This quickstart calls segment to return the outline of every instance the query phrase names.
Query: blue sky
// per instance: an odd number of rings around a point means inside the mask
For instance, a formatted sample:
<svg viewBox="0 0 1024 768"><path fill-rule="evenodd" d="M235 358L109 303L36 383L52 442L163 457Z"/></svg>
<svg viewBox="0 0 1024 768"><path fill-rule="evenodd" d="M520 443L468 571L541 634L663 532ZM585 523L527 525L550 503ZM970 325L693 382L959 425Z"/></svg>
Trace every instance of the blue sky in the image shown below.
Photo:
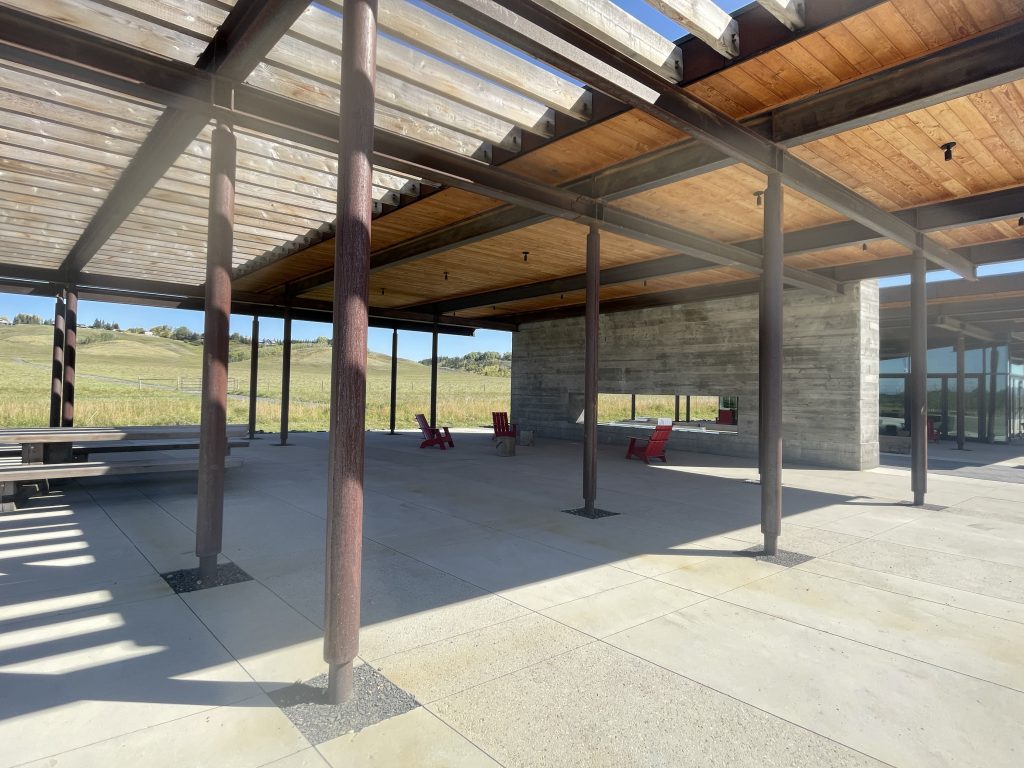
<svg viewBox="0 0 1024 768"><path fill-rule="evenodd" d="M147 328L165 324L173 327L184 326L196 331L202 331L203 319L200 312L83 301L80 305L80 324L87 325L97 318L119 323L123 327L141 326ZM478 330L474 337L442 336L439 342L439 354L453 356L472 351L492 350L506 352L511 350L511 333ZM686 31L640 0L613 0L619 5L668 38L677 40ZM11 317L18 313L36 314L45 318L53 315L53 299L0 293L0 315ZM416 360L430 356L430 334L401 332L399 356ZM297 321L293 324L293 339L310 339L331 334L331 327L326 324ZM390 354L391 330L370 328L369 347L374 351ZM279 339L282 333L282 321L268 318L261 320L260 336L267 339ZM979 268L979 274L988 275L1024 270L1024 261ZM251 332L251 318L244 316L232 316L231 330L247 335ZM748 0L718 0L719 6L730 12L748 4ZM929 281L956 278L951 272L936 272L929 275ZM906 276L883 280L882 285L895 285L910 282Z"/></svg>

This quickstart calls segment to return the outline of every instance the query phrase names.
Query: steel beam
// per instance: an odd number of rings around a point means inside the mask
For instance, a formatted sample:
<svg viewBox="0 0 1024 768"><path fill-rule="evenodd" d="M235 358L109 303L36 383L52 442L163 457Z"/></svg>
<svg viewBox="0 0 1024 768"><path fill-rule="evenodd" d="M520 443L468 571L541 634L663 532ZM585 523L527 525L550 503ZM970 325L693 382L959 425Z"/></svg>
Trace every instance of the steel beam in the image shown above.
<svg viewBox="0 0 1024 768"><path fill-rule="evenodd" d="M338 183L338 235L335 242L335 272L342 277L334 282L334 312L327 537L324 659L328 664L328 700L338 704L352 697L353 661L358 653L361 577L369 270L372 209L370 192L373 164L377 0L345 0L341 82L346 84L341 96Z"/></svg>
<svg viewBox="0 0 1024 768"><path fill-rule="evenodd" d="M783 199L781 174L773 173L768 175L768 185L764 197L764 209L765 267L761 277L761 307L759 313L759 391L761 523L765 555L775 555L781 530L782 512L782 457L783 309Z"/></svg>
<svg viewBox="0 0 1024 768"><path fill-rule="evenodd" d="M77 286L68 285L65 292L65 334L62 396L61 427L74 427L76 367L77 359L77 322L78 290Z"/></svg>
<svg viewBox="0 0 1024 768"><path fill-rule="evenodd" d="M390 390L390 417L389 421L390 429L390 434L395 435L397 402L397 383L398 351L398 329L393 329L392 342L391 367Z"/></svg>
<svg viewBox="0 0 1024 768"><path fill-rule="evenodd" d="M956 342L956 388L956 441L958 450L964 450L966 437L965 432L966 399L965 386L965 338L963 334L958 334Z"/></svg>
<svg viewBox="0 0 1024 768"><path fill-rule="evenodd" d="M65 303L63 295L59 294L55 300L54 327L52 353L52 367L49 427L59 427L61 419L65 336Z"/></svg>
<svg viewBox="0 0 1024 768"><path fill-rule="evenodd" d="M290 376L292 341L292 318L290 312L285 314L283 326L282 371L281 390L282 388L280 419L279 446L288 446L290 391Z"/></svg>
<svg viewBox="0 0 1024 768"><path fill-rule="evenodd" d="M227 384L231 296L236 140L231 125L218 123L213 131L211 148L209 210L203 349L203 368L196 531L196 554L199 559L200 576L205 582L215 579L218 559L222 546L225 459L227 448Z"/></svg>
<svg viewBox="0 0 1024 768"><path fill-rule="evenodd" d="M534 0L510 0L499 5L488 0L433 0L435 5L556 68L700 140L762 173L781 172L787 185L906 247L921 247L928 258L968 279L974 279L974 267L949 249L927 238L919 239L920 232L793 155L779 145L705 105L643 67ZM623 82L623 75L634 83Z"/></svg>
<svg viewBox="0 0 1024 768"><path fill-rule="evenodd" d="M910 388L911 392L911 480L915 506L923 506L927 487L928 436L927 423L927 317L926 264L924 254L919 251L915 254L911 283L912 323Z"/></svg>
<svg viewBox="0 0 1024 768"><path fill-rule="evenodd" d="M583 482L584 514L589 517L594 517L597 492L597 416L600 296L600 230L592 224L588 233L586 247L586 269L587 278L586 293L584 383L584 433Z"/></svg>
<svg viewBox="0 0 1024 768"><path fill-rule="evenodd" d="M430 414L429 423L431 427L436 427L437 404L437 385L438 363L438 334L436 329L432 332L431 365L430 396Z"/></svg>
<svg viewBox="0 0 1024 768"><path fill-rule="evenodd" d="M258 389L258 374L260 345L259 332L259 316L253 314L251 336L250 367L248 428L250 439L255 439L257 415Z"/></svg>

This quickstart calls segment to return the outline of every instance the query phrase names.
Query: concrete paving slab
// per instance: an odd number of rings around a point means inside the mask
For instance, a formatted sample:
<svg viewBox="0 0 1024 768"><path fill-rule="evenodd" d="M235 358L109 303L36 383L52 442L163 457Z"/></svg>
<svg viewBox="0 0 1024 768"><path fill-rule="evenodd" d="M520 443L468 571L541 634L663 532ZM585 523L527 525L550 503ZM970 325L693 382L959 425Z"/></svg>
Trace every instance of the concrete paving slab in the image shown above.
<svg viewBox="0 0 1024 768"><path fill-rule="evenodd" d="M656 577L657 580L708 596L717 595L785 570L781 565L755 560L751 553L747 552L740 554L722 550L717 551L712 557L705 557L696 550L692 550L693 561ZM688 557L692 553L688 553L682 557Z"/></svg>
<svg viewBox="0 0 1024 768"><path fill-rule="evenodd" d="M790 621L1012 688L1024 692L1024 625L890 592L792 569L771 578L751 583L722 596L723 600ZM943 637L942 643L936 643L934 637Z"/></svg>
<svg viewBox="0 0 1024 768"><path fill-rule="evenodd" d="M1007 766L1017 766L1024 751L1024 734L1017 725L1024 716L1024 694L870 646L716 600L709 600L607 638L608 643L892 765Z"/></svg>
<svg viewBox="0 0 1024 768"><path fill-rule="evenodd" d="M1024 604L964 590L923 581L823 559L815 559L796 567L820 575L916 598L1024 624Z"/></svg>
<svg viewBox="0 0 1024 768"><path fill-rule="evenodd" d="M176 596L171 596L60 615L55 622L41 621L39 616L7 624L0 639L0 731L3 765L16 765L187 716L217 706L235 703L260 694L260 689Z"/></svg>
<svg viewBox="0 0 1024 768"><path fill-rule="evenodd" d="M415 766L419 768L449 768L453 766L468 768L498 768L499 764L461 735L425 709L419 708L358 732L352 733L322 744L318 748L332 768L389 768L393 766Z"/></svg>
<svg viewBox="0 0 1024 768"><path fill-rule="evenodd" d="M437 715L508 768L645 768L652 766L700 766L704 768L788 768L810 766L881 768L882 764L832 741L598 641L428 705Z"/></svg>
<svg viewBox="0 0 1024 768"><path fill-rule="evenodd" d="M878 535L877 539L913 545L923 545L932 550L968 556L1009 565L1017 565L1024 562L1024 524L1017 524L960 514L951 515L938 512L930 516Z"/></svg>
<svg viewBox="0 0 1024 768"><path fill-rule="evenodd" d="M645 579L545 609L540 613L596 638L601 638L682 608L708 598L706 596L651 579Z"/></svg>
<svg viewBox="0 0 1024 768"><path fill-rule="evenodd" d="M284 715L263 695L231 705L216 707L196 714L99 742L28 764L27 768L92 768L98 766L145 766L149 768L181 768L185 766L216 766L220 768L257 768L269 760L308 747L308 743L298 734Z"/></svg>
<svg viewBox="0 0 1024 768"><path fill-rule="evenodd" d="M182 598L226 649L266 692L314 677L327 669L323 657L323 636L320 628L307 620L260 582L251 581L182 594Z"/></svg>
<svg viewBox="0 0 1024 768"><path fill-rule="evenodd" d="M330 765L315 748L310 747L283 758L266 764L261 768L330 768Z"/></svg>
<svg viewBox="0 0 1024 768"><path fill-rule="evenodd" d="M529 615L490 626L377 660L373 665L397 685L412 694L423 704L517 670L592 641L591 637L538 614Z"/></svg>

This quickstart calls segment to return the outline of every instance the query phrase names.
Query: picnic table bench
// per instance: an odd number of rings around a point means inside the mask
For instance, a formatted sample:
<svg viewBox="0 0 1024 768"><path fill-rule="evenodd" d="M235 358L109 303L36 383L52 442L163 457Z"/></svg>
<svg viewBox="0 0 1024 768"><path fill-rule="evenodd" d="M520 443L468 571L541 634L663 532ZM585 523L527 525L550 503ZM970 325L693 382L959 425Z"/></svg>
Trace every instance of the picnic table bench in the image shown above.
<svg viewBox="0 0 1024 768"><path fill-rule="evenodd" d="M88 453L103 453L168 450L199 447L199 428L195 426L166 427L39 428L0 430L0 443L20 444L21 463L0 464L0 512L9 512L15 509L20 487L27 484L48 484L50 480L97 476L192 471L198 470L198 460L189 458L182 459L156 458L107 462L103 461L88 461ZM228 446L241 447L248 443L230 439L248 433L245 425L228 425ZM229 458L225 460L225 467L240 466L241 460ZM18 456L20 450L16 448L8 454L12 458Z"/></svg>

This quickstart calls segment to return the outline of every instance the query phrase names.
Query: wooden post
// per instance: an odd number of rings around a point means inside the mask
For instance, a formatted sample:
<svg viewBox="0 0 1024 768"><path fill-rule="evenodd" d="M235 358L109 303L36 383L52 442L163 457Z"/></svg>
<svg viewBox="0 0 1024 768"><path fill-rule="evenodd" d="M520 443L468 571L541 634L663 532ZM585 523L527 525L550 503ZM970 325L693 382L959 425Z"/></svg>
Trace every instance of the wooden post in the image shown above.
<svg viewBox="0 0 1024 768"><path fill-rule="evenodd" d="M432 428L436 426L437 377L438 369L438 331L435 325L432 334L431 373L430 394L430 418L429 423Z"/></svg>
<svg viewBox="0 0 1024 768"><path fill-rule="evenodd" d="M927 306L926 283L926 261L922 251L918 248L914 254L911 278L911 313L912 317L911 340L911 370L910 374L911 406L911 480L915 506L923 505L927 488L927 456L928 452L927 433Z"/></svg>
<svg viewBox="0 0 1024 768"><path fill-rule="evenodd" d="M759 385L760 427L759 442L761 506L761 526L764 537L764 550L767 555L776 555L782 520L782 453L783 310L783 197L780 173L773 173L768 175L768 186L764 195L764 251L761 281L761 297L759 339Z"/></svg>
<svg viewBox="0 0 1024 768"><path fill-rule="evenodd" d="M965 423L966 413L965 372L965 335L961 333L957 335L956 348L956 384L957 388L956 395L956 440L958 450L965 450L965 433L966 427Z"/></svg>
<svg viewBox="0 0 1024 768"><path fill-rule="evenodd" d="M77 347L77 313L78 291L76 286L68 286L66 290L65 317L65 333L62 396L61 427L74 427L75 386Z"/></svg>
<svg viewBox="0 0 1024 768"><path fill-rule="evenodd" d="M597 491L597 469L596 432L598 385L600 275L600 230L593 223L589 229L586 244L586 293L585 318L584 424L584 456L583 479L584 512L589 516L594 516Z"/></svg>
<svg viewBox="0 0 1024 768"><path fill-rule="evenodd" d="M368 309L368 295L372 199L371 195L376 43L376 0L344 0L343 10L342 83L338 196L337 235L335 249L334 313L327 534L324 660L328 663L328 702L341 703L352 697L353 661L358 651L360 608Z"/></svg>
<svg viewBox="0 0 1024 768"><path fill-rule="evenodd" d="M630 419L635 421L636 417L636 395L631 393L630 398Z"/></svg>
<svg viewBox="0 0 1024 768"><path fill-rule="evenodd" d="M288 446L288 428L290 393L291 338L292 321L290 315L286 314L284 319L282 361L282 387L280 425L280 446Z"/></svg>
<svg viewBox="0 0 1024 768"><path fill-rule="evenodd" d="M227 449L226 425L227 417L227 387L233 231L236 138L230 125L219 120L212 134L210 169L209 212L203 350L203 367L196 542L196 554L199 558L200 575L203 580L214 579L217 569L217 559L222 547L224 484L224 461Z"/></svg>
<svg viewBox="0 0 1024 768"><path fill-rule="evenodd" d="M248 423L249 439L255 439L257 415L259 353L260 349L259 338L259 317L254 315L252 320L250 364L249 408Z"/></svg>
<svg viewBox="0 0 1024 768"><path fill-rule="evenodd" d="M398 330L396 327L393 331L391 362L390 399L390 434L395 435L397 400L397 367L398 345Z"/></svg>
<svg viewBox="0 0 1024 768"><path fill-rule="evenodd" d="M685 421L688 422L691 420L691 396L687 395L685 399Z"/></svg>
<svg viewBox="0 0 1024 768"><path fill-rule="evenodd" d="M679 423L680 419L680 396L675 394L674 401L674 421Z"/></svg>
<svg viewBox="0 0 1024 768"><path fill-rule="evenodd" d="M52 361L51 396L49 418L49 427L54 428L61 426L62 398L64 367L65 328L65 303L63 294L56 296L55 304Z"/></svg>
<svg viewBox="0 0 1024 768"><path fill-rule="evenodd" d="M996 425L996 413L998 401L998 344L993 344L990 350L990 373L989 378L990 384L989 389L987 425L986 440L989 443L994 443L995 439Z"/></svg>

